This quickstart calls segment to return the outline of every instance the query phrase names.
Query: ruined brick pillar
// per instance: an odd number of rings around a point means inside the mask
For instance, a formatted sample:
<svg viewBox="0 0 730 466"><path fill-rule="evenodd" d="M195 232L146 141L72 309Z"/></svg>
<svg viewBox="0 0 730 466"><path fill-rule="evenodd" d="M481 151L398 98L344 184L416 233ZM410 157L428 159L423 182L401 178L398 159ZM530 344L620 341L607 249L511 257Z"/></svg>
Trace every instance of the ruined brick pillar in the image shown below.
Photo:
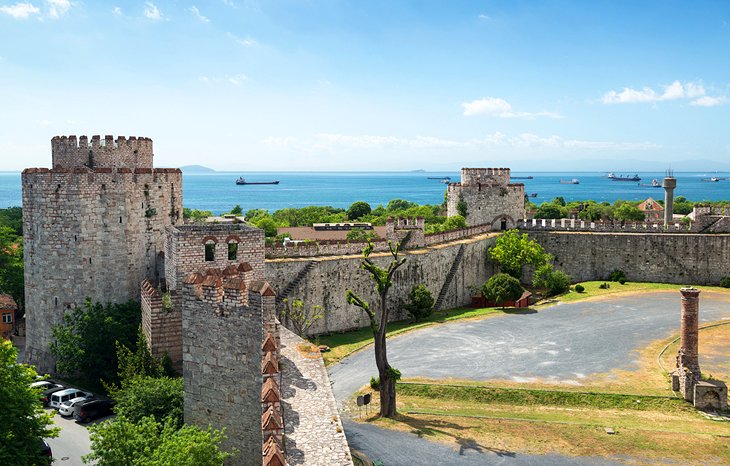
<svg viewBox="0 0 730 466"><path fill-rule="evenodd" d="M699 311L699 295L700 291L694 288L681 288L681 317L680 346L677 357L677 371L679 391L683 393L685 399L689 401L693 401L694 395L694 386L700 379L700 370L698 356L698 333Z"/></svg>

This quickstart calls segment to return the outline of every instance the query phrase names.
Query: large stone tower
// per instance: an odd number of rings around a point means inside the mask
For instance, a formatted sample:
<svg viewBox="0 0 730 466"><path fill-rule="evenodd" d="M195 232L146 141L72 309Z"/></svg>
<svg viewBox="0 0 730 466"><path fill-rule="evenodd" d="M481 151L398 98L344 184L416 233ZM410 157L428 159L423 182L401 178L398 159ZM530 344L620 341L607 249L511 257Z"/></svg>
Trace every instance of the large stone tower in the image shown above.
<svg viewBox="0 0 730 466"><path fill-rule="evenodd" d="M490 224L494 230L502 230L515 227L517 220L525 218L525 210L524 185L520 183L514 184L510 183L510 168L461 168L461 183L450 183L447 192L447 213L449 217L466 212L466 221L469 226Z"/></svg>
<svg viewBox="0 0 730 466"><path fill-rule="evenodd" d="M57 137L52 138L52 168L28 168L22 175L24 231L27 340L26 345L26 361L36 365L41 372L54 371L54 362L49 351L52 326L60 322L64 313L83 302L86 297L102 302L122 302L140 297L140 283L146 278L156 279L164 273L165 228L182 222L182 172L178 169L154 169L152 143L150 138L101 137Z"/></svg>
<svg viewBox="0 0 730 466"><path fill-rule="evenodd" d="M665 199L664 220L664 224L668 225L673 222L673 212L674 190L677 185L677 180L673 176L672 170L668 170L666 176L663 180L662 186L665 191Z"/></svg>

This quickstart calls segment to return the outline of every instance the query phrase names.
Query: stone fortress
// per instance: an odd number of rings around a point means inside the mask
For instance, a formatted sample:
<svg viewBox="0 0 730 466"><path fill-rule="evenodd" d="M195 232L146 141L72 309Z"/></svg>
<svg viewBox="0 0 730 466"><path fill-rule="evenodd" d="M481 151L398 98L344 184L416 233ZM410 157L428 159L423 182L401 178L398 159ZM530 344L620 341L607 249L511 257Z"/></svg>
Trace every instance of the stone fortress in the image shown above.
<svg viewBox="0 0 730 466"><path fill-rule="evenodd" d="M364 318L344 301L348 288L369 300L376 299L372 285L359 263L363 243L324 241L298 245L265 247L263 232L234 217L220 223L184 224L182 218L182 173L177 169L153 169L152 141L146 138L80 137L69 136L52 139L53 168L27 168L22 175L25 240L25 266L27 321L26 358L43 372L53 372L54 362L48 350L52 326L82 300L122 302L132 299L141 301L143 330L155 355L168 354L185 379L185 418L190 422L228 428L229 445L246 452L230 464L304 464L316 457L318 464L352 464L336 406L322 361L302 358L295 349L301 340L279 324L276 316L284 298L300 298L309 306L322 305L326 314L309 330L316 334L367 326ZM524 185L510 183L509 169L462 169L462 183L450 183L447 192L448 216L466 208L467 229L425 235L423 219L392 219L386 226L386 239L375 241L373 261L387 263L387 239L406 240L405 265L400 269L390 296L393 306L405 300L413 286L424 283L435 296L437 310L470 304L473 288L481 286L496 270L486 257L497 236L494 231L517 227L529 232L576 280L603 279L616 267L627 271L630 280L678 283L715 284L730 273L730 212L723 208L697 208L691 225L630 224L609 225L575 221L525 221ZM393 312L393 319L405 318L403 311Z"/></svg>

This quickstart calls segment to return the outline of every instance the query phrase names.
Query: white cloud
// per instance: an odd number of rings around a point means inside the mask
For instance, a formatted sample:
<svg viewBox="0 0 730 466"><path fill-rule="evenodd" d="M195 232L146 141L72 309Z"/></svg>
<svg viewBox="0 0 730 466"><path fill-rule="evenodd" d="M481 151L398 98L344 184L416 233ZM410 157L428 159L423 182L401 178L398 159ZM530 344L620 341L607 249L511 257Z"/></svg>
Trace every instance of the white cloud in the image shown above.
<svg viewBox="0 0 730 466"><path fill-rule="evenodd" d="M485 115L503 118L510 118L533 119L538 117L559 118L563 118L560 114L549 112L514 112L511 104L503 99L492 97L486 97L474 101L462 103L463 113L466 116Z"/></svg>
<svg viewBox="0 0 730 466"><path fill-rule="evenodd" d="M672 100L697 98L706 95L706 90L702 84L690 82L683 83L678 80L676 80L670 84L662 87L662 92L658 92L649 87L645 87L639 90L631 88L624 88L620 91L611 91L605 94L602 98L603 104L632 103L649 103Z"/></svg>
<svg viewBox="0 0 730 466"><path fill-rule="evenodd" d="M478 19L484 21L492 19L487 15L483 14L479 14L478 17Z"/></svg>
<svg viewBox="0 0 730 466"><path fill-rule="evenodd" d="M242 82L248 79L248 77L244 74L238 74L231 76L227 77L227 79L231 84L238 85Z"/></svg>
<svg viewBox="0 0 730 466"><path fill-rule="evenodd" d="M6 5L0 6L0 13L8 15L16 19L26 19L31 16L39 13L39 8L30 3L23 3L19 2L13 5Z"/></svg>
<svg viewBox="0 0 730 466"><path fill-rule="evenodd" d="M112 9L112 13L117 16L122 16L123 14L122 9L118 6L117 6Z"/></svg>
<svg viewBox="0 0 730 466"><path fill-rule="evenodd" d="M149 19L154 21L158 21L162 19L163 15L159 8L151 2L146 2L144 10L144 16Z"/></svg>
<svg viewBox="0 0 730 466"><path fill-rule="evenodd" d="M722 96L718 97L704 96L690 102L690 105L694 106L711 107L723 105L727 103L728 101L726 97Z"/></svg>
<svg viewBox="0 0 730 466"><path fill-rule="evenodd" d="M316 153L328 151L335 152L347 149L383 150L388 149L401 150L405 149L424 150L450 149L479 150L502 148L541 149L549 148L561 150L602 151L643 151L661 149L661 145L649 142L621 142L568 139L555 135L545 137L530 133L523 133L516 136L509 136L500 132L495 132L484 137L465 140L446 139L429 136L418 136L410 138L391 136L363 135L348 135L321 133L309 138L287 137L272 137L261 140L260 145L273 149L298 150L303 152Z"/></svg>
<svg viewBox="0 0 730 466"><path fill-rule="evenodd" d="M257 41L251 38L240 38L233 34L227 32L227 36L232 40L243 46L250 47L257 45L259 45Z"/></svg>
<svg viewBox="0 0 730 466"><path fill-rule="evenodd" d="M198 6L193 5L190 9L191 13L195 16L201 21L205 23L209 23L211 21L207 17L202 15L197 7Z"/></svg>
<svg viewBox="0 0 730 466"><path fill-rule="evenodd" d="M72 6L72 3L68 0L46 0L47 5L50 17L55 18L59 18L65 15Z"/></svg>

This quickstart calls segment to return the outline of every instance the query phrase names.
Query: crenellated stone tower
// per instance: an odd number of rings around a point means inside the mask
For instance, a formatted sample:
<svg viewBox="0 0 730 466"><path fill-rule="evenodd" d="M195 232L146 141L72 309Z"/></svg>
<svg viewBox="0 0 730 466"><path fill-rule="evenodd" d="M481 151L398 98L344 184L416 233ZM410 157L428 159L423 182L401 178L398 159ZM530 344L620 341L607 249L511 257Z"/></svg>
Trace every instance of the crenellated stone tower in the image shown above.
<svg viewBox="0 0 730 466"><path fill-rule="evenodd" d="M461 183L449 183L447 190L447 216L451 217L462 213L466 210L466 222L468 226L485 225L491 225L493 230L503 230L515 227L519 219L525 218L524 195L524 185L520 183L510 183L510 168L461 168Z"/></svg>
<svg viewBox="0 0 730 466"><path fill-rule="evenodd" d="M101 137L57 137L52 138L52 168L28 168L22 173L27 328L26 361L36 365L40 372L53 372L55 363L48 349L52 339L51 327L60 322L65 312L82 303L86 297L98 302L121 302L140 299L140 284L146 277L156 282L164 273L165 228L182 222L182 172L178 169L154 169L152 142L149 138Z"/></svg>

